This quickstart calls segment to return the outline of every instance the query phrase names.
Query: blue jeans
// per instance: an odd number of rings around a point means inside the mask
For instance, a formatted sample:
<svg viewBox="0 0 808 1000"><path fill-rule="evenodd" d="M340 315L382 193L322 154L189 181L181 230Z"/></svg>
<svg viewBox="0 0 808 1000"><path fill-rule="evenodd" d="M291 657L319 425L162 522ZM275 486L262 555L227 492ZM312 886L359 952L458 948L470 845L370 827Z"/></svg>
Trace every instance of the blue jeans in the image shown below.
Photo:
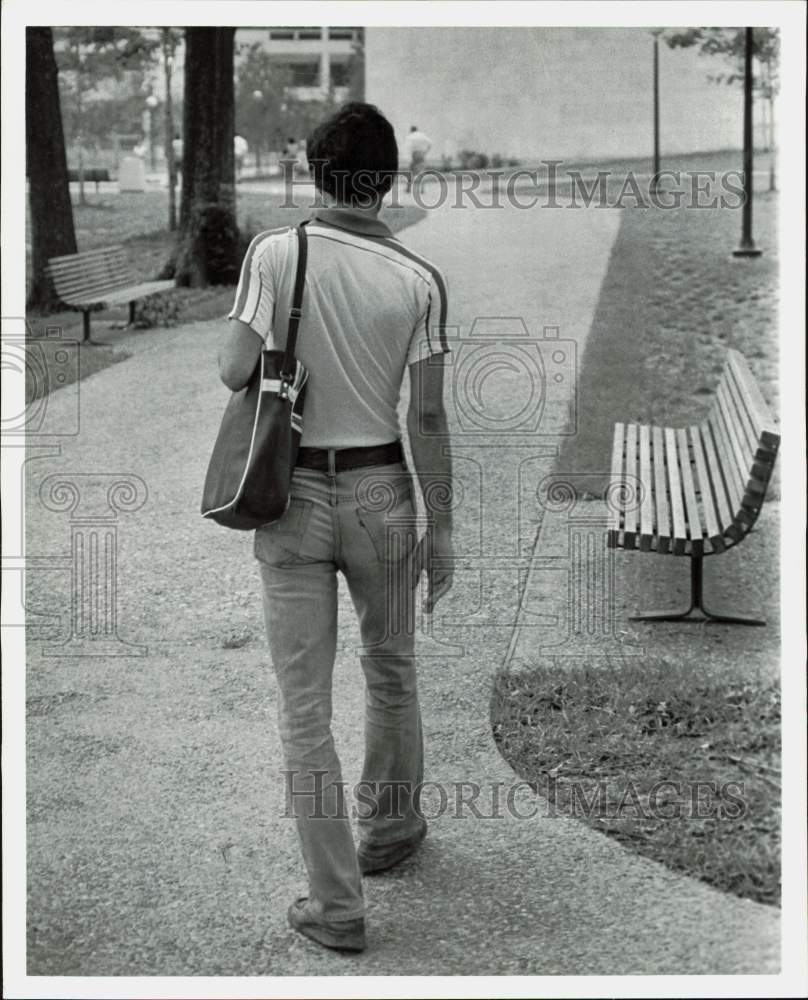
<svg viewBox="0 0 808 1000"><path fill-rule="evenodd" d="M423 746L414 657L414 599L411 567L416 537L412 480L404 464L398 464L331 473L295 468L289 508L281 519L256 531L254 552L260 564L267 635L279 692L279 729L286 767L287 812L295 818L309 880L310 906L326 920L349 920L364 915L363 893L340 766L331 731L333 670L337 638L337 572L343 572L358 617L362 642L360 660L366 681L365 756L357 803L358 827L365 844L391 845L419 831L417 792L423 776Z"/></svg>

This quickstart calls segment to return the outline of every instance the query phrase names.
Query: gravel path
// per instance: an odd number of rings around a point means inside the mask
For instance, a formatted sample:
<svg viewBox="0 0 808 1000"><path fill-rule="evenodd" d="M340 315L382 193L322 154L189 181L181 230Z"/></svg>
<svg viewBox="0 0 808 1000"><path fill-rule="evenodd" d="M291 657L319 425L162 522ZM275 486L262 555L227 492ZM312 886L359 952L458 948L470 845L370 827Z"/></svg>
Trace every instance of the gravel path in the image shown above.
<svg viewBox="0 0 808 1000"><path fill-rule="evenodd" d="M108 472L139 476L148 492L143 507L117 516L119 635L146 648L146 654L54 657L31 634L28 646L28 780L29 975L625 974L774 972L778 966L778 916L768 908L731 898L634 855L575 821L549 816L547 805L523 788L515 802L531 819L440 816L417 858L384 878L368 880L369 948L361 957L337 957L300 938L285 926L285 905L305 887L293 824L283 819L274 687L266 653L251 538L221 530L196 516L206 460L226 397L213 363L222 323L212 322L145 335L134 357L81 382L81 432L61 441L61 455L29 461L27 491L28 556L64 556L69 552L70 515L46 509L39 495L45 475L87 473L81 489L106 495ZM427 780L445 783L474 781L484 786L477 805L487 815L497 782L503 804L516 778L495 750L488 714L492 675L506 656L517 615L519 579L527 573L531 519L522 515L523 495L551 466L558 439L503 435L520 377L516 361L483 386L485 433L461 427L465 395L455 415L457 473L462 487L457 540L467 568L421 647L420 678L427 745ZM454 322L466 337L476 317L499 313L499 330L555 324L582 349L619 218L611 212L461 211L445 208L406 233L405 241L439 261L449 274ZM363 690L355 654L357 635L344 590L335 688L336 736L349 782L359 775ZM56 567L28 575L28 611L69 614L70 573ZM566 399L555 394L542 415L543 428L558 427ZM67 417L72 401L66 389L50 398L51 417Z"/></svg>

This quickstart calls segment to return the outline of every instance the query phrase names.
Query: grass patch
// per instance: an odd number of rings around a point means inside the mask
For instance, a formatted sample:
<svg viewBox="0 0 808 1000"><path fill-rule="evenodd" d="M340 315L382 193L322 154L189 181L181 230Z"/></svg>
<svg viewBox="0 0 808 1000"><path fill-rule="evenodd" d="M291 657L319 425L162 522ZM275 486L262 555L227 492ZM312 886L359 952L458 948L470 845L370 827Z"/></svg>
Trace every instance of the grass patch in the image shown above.
<svg viewBox="0 0 808 1000"><path fill-rule="evenodd" d="M525 674L503 673L497 678L491 708L494 736L505 759L523 779L533 783L560 814L574 816L643 855L735 895L773 905L780 902L780 705L778 685L762 676L740 680L728 671L706 678L693 675L693 667L656 658L637 663L629 660L596 667L576 661L556 661Z"/></svg>
<svg viewBox="0 0 808 1000"><path fill-rule="evenodd" d="M643 642L665 654L595 666L578 660L554 660L537 670L499 676L492 701L493 732L504 757L521 777L534 783L562 814L573 815L637 852L733 894L776 906L780 898L780 707L778 679L770 660L733 651L727 626L681 635L661 624L643 632ZM755 197L755 238L765 255L755 261L732 258L740 233L740 211L728 209L625 209L578 374L578 434L564 441L554 469L559 475L579 473L580 493L598 495L609 460L614 423L621 420L683 427L703 419L712 403L728 346L744 352L774 413L778 408L776 196L761 192ZM762 550L747 571L768 582L777 571L777 546ZM622 573L654 572L651 559L639 559L643 567L623 568Z"/></svg>
<svg viewBox="0 0 808 1000"><path fill-rule="evenodd" d="M709 410L723 366L726 347L736 348L746 356L775 415L778 409L777 282L776 196L764 192L755 195L755 239L765 254L757 259L736 259L730 255L740 236L741 212L731 209L625 209L583 356L578 381L578 434L564 440L556 469L565 473L583 473L608 469L614 422L631 421L681 427L700 421Z"/></svg>

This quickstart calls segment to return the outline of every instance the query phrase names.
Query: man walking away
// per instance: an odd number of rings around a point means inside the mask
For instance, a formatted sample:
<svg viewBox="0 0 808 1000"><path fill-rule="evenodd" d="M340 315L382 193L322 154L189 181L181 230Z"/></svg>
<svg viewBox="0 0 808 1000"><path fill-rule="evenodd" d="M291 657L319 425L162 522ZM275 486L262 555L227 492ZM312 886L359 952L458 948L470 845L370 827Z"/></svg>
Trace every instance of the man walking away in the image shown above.
<svg viewBox="0 0 808 1000"><path fill-rule="evenodd" d="M414 179L423 167L426 155L432 146L432 141L424 132L420 131L416 125L412 125L404 143L404 155L409 164L407 176L407 192L411 190Z"/></svg>
<svg viewBox="0 0 808 1000"><path fill-rule="evenodd" d="M415 469L425 501L451 484L451 467L443 393L443 361L447 303L444 279L435 266L397 241L377 214L398 170L398 151L392 126L374 106L350 102L315 130L307 144L308 161L324 205L307 224L308 262L296 354L309 373L301 446L286 514L255 532L254 552L259 563L269 644L279 695L279 731L284 754L288 811L296 820L309 886L309 894L290 905L288 917L293 929L327 947L357 951L365 947L365 912L361 876L385 871L415 851L427 832L417 800L423 773L423 743L417 691L412 601L420 564L412 545L415 511L411 476L404 461L396 408L406 370L412 393L406 421ZM259 234L248 248L220 364L221 379L235 392L246 385L263 349L284 347L298 251L295 228L286 227ZM360 661L366 684L364 767L357 797L360 844L357 852L342 792L342 772L331 731L332 678L337 642L337 573L345 577L361 632ZM427 612L452 586L451 514L443 507L433 514L427 540L430 551Z"/></svg>

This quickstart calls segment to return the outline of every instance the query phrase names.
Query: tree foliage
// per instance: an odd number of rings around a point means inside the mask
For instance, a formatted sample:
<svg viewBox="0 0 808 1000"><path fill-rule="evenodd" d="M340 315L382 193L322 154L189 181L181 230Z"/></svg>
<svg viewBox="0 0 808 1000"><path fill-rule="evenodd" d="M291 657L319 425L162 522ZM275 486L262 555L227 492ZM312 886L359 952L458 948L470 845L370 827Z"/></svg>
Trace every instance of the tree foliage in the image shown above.
<svg viewBox="0 0 808 1000"><path fill-rule="evenodd" d="M110 100L110 83L120 81L129 73L141 78L150 67L159 47L159 39L148 35L138 28L78 26L54 29L55 52L64 94L68 99L65 106L71 133L87 133L87 126L93 123L87 112L94 100Z"/></svg>
<svg viewBox="0 0 808 1000"><path fill-rule="evenodd" d="M252 149L259 153L273 149L281 149L285 139L284 130L289 103L286 94L291 82L289 68L273 60L259 42L243 47L236 74L236 131L245 138Z"/></svg>
<svg viewBox="0 0 808 1000"><path fill-rule="evenodd" d="M697 27L666 32L663 37L670 48L685 48L696 47L701 55L719 57L729 64L729 68L724 72L709 74L710 79L718 83L734 84L743 82L744 75L745 29L729 27ZM753 53L760 71L754 77L754 86L762 98L770 100L779 92L779 57L780 45L779 30L775 28L755 27Z"/></svg>

